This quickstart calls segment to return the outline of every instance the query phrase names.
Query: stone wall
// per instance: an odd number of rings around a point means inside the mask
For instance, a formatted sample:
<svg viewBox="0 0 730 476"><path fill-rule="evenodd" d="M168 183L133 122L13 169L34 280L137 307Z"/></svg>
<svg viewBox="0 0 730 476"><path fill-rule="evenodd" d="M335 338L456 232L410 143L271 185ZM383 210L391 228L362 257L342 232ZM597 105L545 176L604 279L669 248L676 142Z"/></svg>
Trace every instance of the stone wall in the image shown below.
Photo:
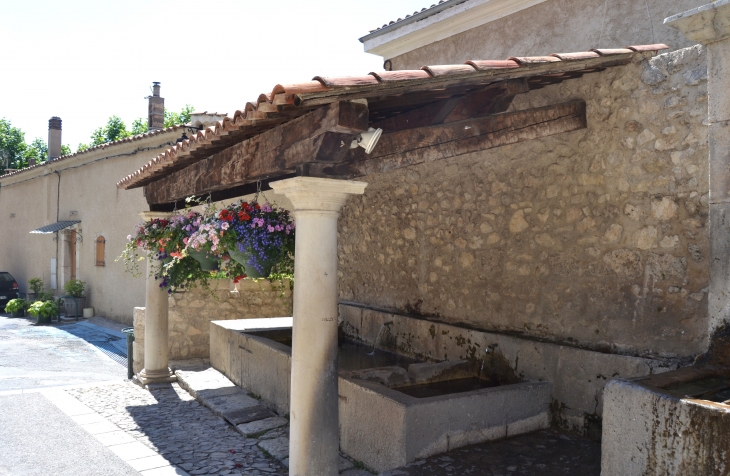
<svg viewBox="0 0 730 476"><path fill-rule="evenodd" d="M417 69L424 65L459 64L469 60L504 59L513 56L532 56L556 53L587 51L593 48L614 48L630 45L664 43L675 49L688 47L694 44L677 30L663 23L666 17L706 4L709 0L644 0L640 1L570 0L548 0L539 4L448 37L434 35L433 42L391 59L393 70L406 69Z"/></svg>
<svg viewBox="0 0 730 476"><path fill-rule="evenodd" d="M518 96L510 110L520 110L582 98L587 102L587 129L369 176L365 195L348 201L339 224L340 300L411 315L425 316L486 331L507 333L604 352L660 357L692 357L706 349L708 328L707 294L708 278L708 171L706 65L705 49L696 46L593 74Z"/></svg>
<svg viewBox="0 0 730 476"><path fill-rule="evenodd" d="M169 360L177 360L196 358L207 358L210 354L210 322L214 320L225 320L270 317L286 317L292 315L292 295L289 282L244 279L232 288L229 280L212 281L210 288L212 293L200 288L174 294L169 297ZM134 321L135 335L135 349L134 353L135 373L143 368L144 328L144 308L136 308Z"/></svg>

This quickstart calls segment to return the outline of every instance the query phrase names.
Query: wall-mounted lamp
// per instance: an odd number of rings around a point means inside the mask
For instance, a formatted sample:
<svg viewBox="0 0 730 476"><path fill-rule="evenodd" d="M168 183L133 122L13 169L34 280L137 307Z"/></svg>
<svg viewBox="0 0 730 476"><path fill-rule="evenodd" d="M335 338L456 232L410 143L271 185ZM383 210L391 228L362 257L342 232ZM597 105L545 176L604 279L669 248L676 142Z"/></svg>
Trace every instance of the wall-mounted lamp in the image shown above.
<svg viewBox="0 0 730 476"><path fill-rule="evenodd" d="M351 149L357 148L358 146L365 149L366 154L370 154L376 145L380 138L382 134L383 130L379 128L377 129L369 128L368 131L361 134L355 139L352 142L350 146Z"/></svg>

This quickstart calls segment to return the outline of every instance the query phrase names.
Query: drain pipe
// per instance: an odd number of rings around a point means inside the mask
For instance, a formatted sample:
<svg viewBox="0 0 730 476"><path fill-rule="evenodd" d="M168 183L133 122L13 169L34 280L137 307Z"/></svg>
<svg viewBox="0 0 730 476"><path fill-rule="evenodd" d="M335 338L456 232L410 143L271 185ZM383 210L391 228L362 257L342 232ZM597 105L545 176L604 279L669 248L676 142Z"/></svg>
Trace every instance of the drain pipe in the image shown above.
<svg viewBox="0 0 730 476"><path fill-rule="evenodd" d="M55 272L56 278L56 289L58 289L59 277L59 272L58 274L59 266L59 247L60 235L59 231L54 232L56 236L55 239L56 243L55 264L56 268ZM57 209L56 220L58 223L60 216L60 191L61 175L60 171L56 170L53 172L58 176L57 191Z"/></svg>

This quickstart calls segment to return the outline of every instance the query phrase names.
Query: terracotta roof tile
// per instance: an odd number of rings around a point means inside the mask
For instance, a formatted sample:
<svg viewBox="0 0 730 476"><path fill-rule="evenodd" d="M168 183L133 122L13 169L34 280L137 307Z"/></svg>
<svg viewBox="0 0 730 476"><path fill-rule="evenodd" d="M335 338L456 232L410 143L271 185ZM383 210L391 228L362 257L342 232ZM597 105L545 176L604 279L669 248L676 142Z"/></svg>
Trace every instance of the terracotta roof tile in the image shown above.
<svg viewBox="0 0 730 476"><path fill-rule="evenodd" d="M353 86L374 85L379 83L377 78L367 74L366 76L333 78L316 76L316 77L312 79L319 81L328 88Z"/></svg>
<svg viewBox="0 0 730 476"><path fill-rule="evenodd" d="M114 147L118 145L136 141L184 128L190 126L182 125L174 126L154 131L136 135L115 141L106 143L80 151L53 159L38 163L38 164L1 175L0 178L4 178L16 175L29 170L34 169L82 155L107 148Z"/></svg>
<svg viewBox="0 0 730 476"><path fill-rule="evenodd" d="M339 101L367 99L372 120L380 120L409 109L425 105L441 98L467 94L489 84L510 79L527 79L530 88L535 89L617 65L628 64L635 56L667 48L666 44L633 46L621 49L598 49L585 52L552 54L548 56L512 57L506 60L472 60L460 65L445 65L425 66L419 70L372 72L365 76L343 77L316 77L311 81L285 85L277 84L269 94L261 94L255 102L246 103L244 109L191 136L189 140L176 144L135 172L119 181L116 186L123 189L139 187L208 157L217 152L306 113L317 107Z"/></svg>
<svg viewBox="0 0 730 476"><path fill-rule="evenodd" d="M550 55L551 56L558 58L563 61L572 61L581 60L599 57L600 56L597 52L589 51L590 52L568 53L558 53Z"/></svg>
<svg viewBox="0 0 730 476"><path fill-rule="evenodd" d="M474 61L467 61L466 63L472 66L479 71L483 71L497 69L504 69L519 68L519 64L513 60L476 60Z"/></svg>
<svg viewBox="0 0 730 476"><path fill-rule="evenodd" d="M627 46L623 48L629 49L633 51L638 52L657 51L670 48L665 44L654 44L650 45L645 45Z"/></svg>
<svg viewBox="0 0 730 476"><path fill-rule="evenodd" d="M546 63L556 62L560 62L562 59L552 56L536 56L534 57L509 57L508 59L516 62L521 65L528 65Z"/></svg>
<svg viewBox="0 0 730 476"><path fill-rule="evenodd" d="M393 71L371 72L370 74L381 82L397 81L421 79L428 79L432 77L426 70L402 70L400 71Z"/></svg>
<svg viewBox="0 0 730 476"><path fill-rule="evenodd" d="M635 51L627 48L618 48L616 49L592 49L591 51L596 52L602 56L608 56L624 54L630 54Z"/></svg>
<svg viewBox="0 0 730 476"><path fill-rule="evenodd" d="M462 65L444 65L424 66L420 69L426 71L434 77L463 74L473 73L476 69L471 65L466 64Z"/></svg>

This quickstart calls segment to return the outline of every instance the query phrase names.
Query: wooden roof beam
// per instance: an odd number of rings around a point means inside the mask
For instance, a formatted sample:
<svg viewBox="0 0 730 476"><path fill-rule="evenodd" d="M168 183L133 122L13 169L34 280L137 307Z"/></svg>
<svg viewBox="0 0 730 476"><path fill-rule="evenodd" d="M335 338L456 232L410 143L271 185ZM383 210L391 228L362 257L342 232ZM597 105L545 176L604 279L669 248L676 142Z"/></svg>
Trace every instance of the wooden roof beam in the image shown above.
<svg viewBox="0 0 730 476"><path fill-rule="evenodd" d="M320 108L218 152L206 159L198 161L159 180L145 185L145 196L150 206L173 203L192 195L204 195L238 187L261 180L293 174L299 165L309 162L336 162L345 158L353 137L368 129L368 108L366 104L351 102L338 102Z"/></svg>

